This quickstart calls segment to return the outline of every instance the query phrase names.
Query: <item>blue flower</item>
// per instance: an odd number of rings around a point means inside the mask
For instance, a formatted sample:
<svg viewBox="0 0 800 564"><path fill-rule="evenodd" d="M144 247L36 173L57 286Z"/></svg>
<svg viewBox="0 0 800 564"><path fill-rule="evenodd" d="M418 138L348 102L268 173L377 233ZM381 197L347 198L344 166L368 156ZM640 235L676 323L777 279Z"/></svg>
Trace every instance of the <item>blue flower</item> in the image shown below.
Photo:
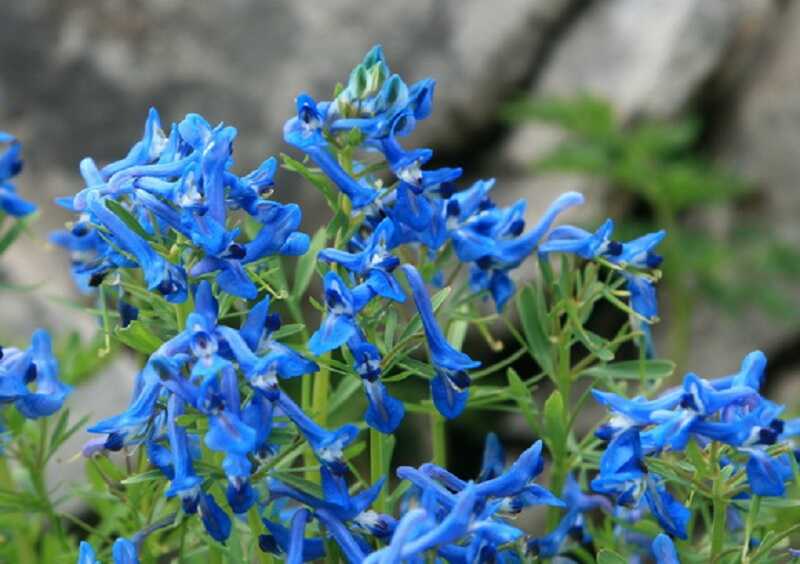
<svg viewBox="0 0 800 564"><path fill-rule="evenodd" d="M284 393L280 391L277 399L277 403L286 416L292 421L310 444L318 460L334 474L345 474L347 466L343 458L343 449L350 445L356 438L358 434L358 428L351 424L347 424L332 431L327 430L319 426L310 418Z"/></svg>
<svg viewBox="0 0 800 564"><path fill-rule="evenodd" d="M403 265L402 268L408 280L427 340L432 363L436 371L436 375L431 381L431 392L435 406L444 417L451 419L458 416L466 406L470 381L466 371L479 366L480 362L472 359L464 353L453 348L446 340L436 321L428 293L425 284L416 268L411 265Z"/></svg>
<svg viewBox="0 0 800 564"><path fill-rule="evenodd" d="M288 561L290 551L294 562L307 562L322 559L325 555L324 541L320 538L306 538L298 531L301 522L304 528L309 516L308 510L304 508L296 510L292 518L292 529L290 530L268 519L261 519L269 531L270 535L262 535L259 539L259 545L262 551L279 555L286 552ZM302 547L298 549L298 535L302 541ZM299 556L303 560L298 560Z"/></svg>
<svg viewBox="0 0 800 564"><path fill-rule="evenodd" d="M132 230L114 213L106 207L104 199L91 199L88 205L94 219L107 230L107 235L111 243L132 256L142 270L149 289L158 291L169 301L175 303L181 303L186 300L188 287L185 271L180 267L171 263L162 257L139 235Z"/></svg>
<svg viewBox="0 0 800 564"><path fill-rule="evenodd" d="M305 152L311 159L334 183L350 200L354 208L362 208L374 200L378 192L361 181L357 181L348 174L338 162L335 156L327 148L328 144L322 132L322 117L315 102L308 94L302 93L297 97L296 102L297 115L286 122L284 126L284 138L286 142Z"/></svg>
<svg viewBox="0 0 800 564"><path fill-rule="evenodd" d="M332 248L322 250L319 254L320 260L339 264L358 277L378 295L399 302L405 302L405 295L392 273L401 261L388 252L388 245L393 236L394 228L392 220L387 217L376 227L364 244L363 249L356 253L350 253Z"/></svg>
<svg viewBox="0 0 800 564"><path fill-rule="evenodd" d="M58 380L58 364L52 352L51 340L46 331L39 329L33 333L31 347L26 352L12 347L0 350L0 404L13 403L18 411L26 418L34 419L51 415L60 409L71 388Z"/></svg>
<svg viewBox="0 0 800 564"><path fill-rule="evenodd" d="M677 553L675 546L672 540L668 535L661 533L652 541L652 552L656 562L656 564L680 564L680 560Z"/></svg>
<svg viewBox="0 0 800 564"><path fill-rule="evenodd" d="M232 524L228 516L211 495L205 492L201 492L199 496L198 511L204 526L206 530L211 537L219 542L224 543L230 535Z"/></svg>
<svg viewBox="0 0 800 564"><path fill-rule="evenodd" d="M119 538L113 543L112 553L114 564L139 564L138 552L135 544L126 538Z"/></svg>
<svg viewBox="0 0 800 564"><path fill-rule="evenodd" d="M89 543L85 541L81 541L79 547L79 551L78 558L76 564L100 564L96 557L96 554L93 548Z"/></svg>
<svg viewBox="0 0 800 564"><path fill-rule="evenodd" d="M326 314L319 329L312 335L308 343L308 348L315 356L320 356L343 345L350 339L358 334L360 330L355 319L356 314L361 311L374 296L374 292L368 285L362 284L352 289L348 288L340 276L331 270L324 276L324 285Z"/></svg>
<svg viewBox="0 0 800 564"><path fill-rule="evenodd" d="M8 133L0 131L0 146L7 145L4 151L0 152L0 207L5 213L17 217L26 216L36 210L36 206L24 200L19 196L10 180L22 170L23 162L20 155L22 150L21 143L13 136Z"/></svg>
<svg viewBox="0 0 800 564"><path fill-rule="evenodd" d="M175 421L183 412L183 401L173 394L168 401L167 416L168 439L169 439L172 474L170 488L165 492L166 497L178 496L185 508L191 513L196 505L202 480L195 472L187 432Z"/></svg>
<svg viewBox="0 0 800 564"><path fill-rule="evenodd" d="M632 426L615 437L604 452L600 462L600 473L591 483L592 489L597 492L614 495L618 503L628 506L636 506L643 497L654 516L665 531L672 535L683 539L687 538L686 528L691 512L674 498L661 483L661 478L655 474L647 472L643 457L639 430Z"/></svg>
<svg viewBox="0 0 800 564"><path fill-rule="evenodd" d="M394 432L404 417L405 409L403 403L390 395L384 384L380 381L381 371L381 356L378 349L374 345L363 340L362 335L358 334L348 341L348 346L355 360L354 368L362 379L368 406L365 416L366 423L371 427L389 435Z"/></svg>
<svg viewBox="0 0 800 564"><path fill-rule="evenodd" d="M296 256L305 253L309 244L308 236L297 231L301 218L300 208L292 204L285 205L265 200L272 192L277 161L269 157L253 172L241 177L230 172L236 129L223 124L213 127L199 115L191 114L173 127L168 137L163 133L157 111L150 110L143 137L124 159L99 169L90 158L81 162L81 172L87 186L74 197L58 201L73 212L89 212L92 222L104 228L104 236L110 244L133 256L135 263L143 268L150 289L158 288L173 301L180 301L183 274L169 272L168 278L161 270L183 269L184 264L173 266L141 240L140 233L129 233L130 228L107 211L96 207L111 199L131 214L150 237L149 243L159 243L164 249L189 240L199 255L195 262L193 253L182 253L180 259L192 265L192 277L216 273L216 279L224 291L246 299L256 298L258 291L243 267L265 257L279 254ZM238 242L240 228L228 226L229 211L243 210L259 224L258 232L247 245ZM81 256L82 270L90 269L95 276L123 266L101 248L94 248L97 259L88 261ZM78 241L94 230L91 226L72 236L62 232L54 236L57 242L76 252L91 241ZM117 227L121 222L127 229L117 236ZM170 283L181 287L170 289Z"/></svg>
<svg viewBox="0 0 800 564"><path fill-rule="evenodd" d="M754 495L782 497L785 493L785 483L793 478L792 464L790 458L786 453L776 456L771 456L762 449L741 449L745 452L749 453L750 457L746 465L746 470L750 489Z"/></svg>
<svg viewBox="0 0 800 564"><path fill-rule="evenodd" d="M27 418L33 419L51 415L61 408L67 395L71 392L71 387L64 384L58 379L58 364L53 354L50 336L46 331L39 329L33 333L30 351L30 363L27 368L22 381L26 387L25 392L16 399L15 406L20 413ZM30 383L35 386L34 391L29 391L27 387Z"/></svg>
<svg viewBox="0 0 800 564"><path fill-rule="evenodd" d="M450 233L457 256L463 262L476 262L471 274L471 285L477 291L489 289L500 312L514 291L514 283L508 275L508 271L519 266L531 253L560 213L584 201L583 196L576 192L567 192L554 201L534 228L523 235L526 203L523 199L505 210L494 208L479 212L464 221ZM448 204L450 214L460 216L460 200L454 198Z"/></svg>

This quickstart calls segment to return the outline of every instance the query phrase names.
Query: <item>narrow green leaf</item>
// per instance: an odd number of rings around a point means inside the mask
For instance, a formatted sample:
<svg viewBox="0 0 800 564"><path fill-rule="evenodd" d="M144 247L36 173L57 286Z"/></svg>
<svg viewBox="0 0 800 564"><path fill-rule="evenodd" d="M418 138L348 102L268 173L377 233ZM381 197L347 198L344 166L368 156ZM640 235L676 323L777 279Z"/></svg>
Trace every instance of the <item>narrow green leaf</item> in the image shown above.
<svg viewBox="0 0 800 564"><path fill-rule="evenodd" d="M0 255L4 253L19 237L27 228L30 221L36 214L16 220L12 226L8 229L5 232L0 240Z"/></svg>
<svg viewBox="0 0 800 564"><path fill-rule="evenodd" d="M539 426L536 418L537 412L532 399L530 391L522 381L516 371L512 368L508 368L507 373L508 387L511 396L517 404L532 431L539 434Z"/></svg>
<svg viewBox="0 0 800 564"><path fill-rule="evenodd" d="M627 560L616 552L606 549L600 551L597 557L597 564L627 564Z"/></svg>
<svg viewBox="0 0 800 564"><path fill-rule="evenodd" d="M278 340L282 340L301 332L305 329L305 325L300 323L296 323L292 324L287 324L283 325L277 330L272 334L272 338Z"/></svg>
<svg viewBox="0 0 800 564"><path fill-rule="evenodd" d="M543 371L550 375L554 375L554 366L551 354L551 344L545 328L547 325L546 320L540 313L545 310L543 295L537 292L535 288L527 286L518 294L517 306L529 353L539 365Z"/></svg>
<svg viewBox="0 0 800 564"><path fill-rule="evenodd" d="M110 199L105 199L106 206L126 224L130 228L138 235L146 240L152 240L153 238L150 234L146 232L135 217L123 206L117 201Z"/></svg>
<svg viewBox="0 0 800 564"><path fill-rule="evenodd" d="M284 169L286 169L299 174L305 178L316 188L317 188L326 200L331 208L335 210L338 208L337 199L338 195L338 191L326 176L320 172L311 170L307 166L285 154L281 154Z"/></svg>
<svg viewBox="0 0 800 564"><path fill-rule="evenodd" d="M317 262L317 258L320 251L325 245L327 240L326 229L320 228L313 237L311 241L310 246L306 254L299 258L295 272L293 288L291 294L294 299L299 302L306 291L311 281Z"/></svg>
<svg viewBox="0 0 800 564"><path fill-rule="evenodd" d="M544 436L550 450L556 460L561 460L566 452L566 418L563 398L559 390L554 390L544 404Z"/></svg>
<svg viewBox="0 0 800 564"><path fill-rule="evenodd" d="M143 324L138 320L134 320L125 328L117 328L115 332L115 336L119 341L133 349L147 355L152 354L163 342L157 337Z"/></svg>
<svg viewBox="0 0 800 564"><path fill-rule="evenodd" d="M674 373L676 366L673 361L665 359L645 359L641 361L637 360L624 361L594 366L583 371L581 375L600 380L610 382L621 380L640 380L642 373L645 381L659 381L669 378Z"/></svg>
<svg viewBox="0 0 800 564"><path fill-rule="evenodd" d="M142 473L136 474L122 480L121 483L125 485L129 485L159 480L163 478L163 473L158 469L152 469Z"/></svg>

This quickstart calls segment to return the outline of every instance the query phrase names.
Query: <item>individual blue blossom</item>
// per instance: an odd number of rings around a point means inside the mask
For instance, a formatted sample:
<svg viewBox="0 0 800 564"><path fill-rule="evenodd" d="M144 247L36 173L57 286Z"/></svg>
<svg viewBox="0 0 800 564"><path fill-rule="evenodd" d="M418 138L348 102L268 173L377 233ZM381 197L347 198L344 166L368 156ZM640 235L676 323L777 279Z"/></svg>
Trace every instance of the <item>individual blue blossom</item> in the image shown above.
<svg viewBox="0 0 800 564"><path fill-rule="evenodd" d="M272 499L290 498L309 507L314 515L338 544L342 551L351 562L361 562L369 547L360 537L362 532L382 539L392 534L395 524L394 519L389 516L376 513L369 508L383 486L383 479L363 492L351 496L344 478L331 472L323 465L321 472L323 498L318 498L275 479L269 480L269 488ZM298 559L307 551L313 550L313 546L299 537L294 544L298 547L295 554ZM276 537L281 536L281 531L272 531L277 544L285 546L286 541ZM275 528L268 525L271 531Z"/></svg>
<svg viewBox="0 0 800 564"><path fill-rule="evenodd" d="M177 422L177 418L183 413L183 400L174 394L168 401L167 420L169 447L169 457L172 473L170 486L165 495L169 497L178 496L187 512L193 513L196 506L202 480L194 471L193 458L187 433Z"/></svg>
<svg viewBox="0 0 800 564"><path fill-rule="evenodd" d="M52 350L50 335L43 328L33 332L30 349L24 351L11 347L0 349L0 404L13 403L18 412L28 419L35 419L51 415L61 408L71 388L58 379L58 364Z"/></svg>
<svg viewBox="0 0 800 564"><path fill-rule="evenodd" d="M639 431L636 427L631 427L614 438L601 457L599 475L591 483L592 489L597 492L612 495L623 505L634 507L643 499L660 525L669 534L683 539L687 538L686 528L690 517L690 511L672 496L664 486L660 477L653 473L648 472L644 462Z"/></svg>
<svg viewBox="0 0 800 564"><path fill-rule="evenodd" d="M109 243L117 247L131 256L142 270L148 289L157 291L169 301L175 303L181 303L187 299L188 284L185 271L180 267L166 260L153 249L148 242L126 225L124 221L109 209L103 199L91 199L88 206L95 220L106 229L110 239Z"/></svg>
<svg viewBox="0 0 800 564"><path fill-rule="evenodd" d="M290 551L295 562L311 562L322 558L326 555L323 539L319 538L307 538L302 534L302 547L298 547L298 535L299 524L296 528L294 523L307 522L310 512L305 508L299 508L294 513L291 521L293 526L291 530L271 520L263 518L262 521L270 533L259 537L259 546L263 552L267 552L278 555L286 554L288 560ZM302 513L302 517L297 516Z"/></svg>
<svg viewBox="0 0 800 564"><path fill-rule="evenodd" d="M652 541L652 551L656 564L680 564L680 560L674 544L672 540L668 535L661 533Z"/></svg>
<svg viewBox="0 0 800 564"><path fill-rule="evenodd" d="M200 492L197 510L203 523L205 529L211 537L219 542L224 543L230 535L232 524L230 519L223 509L217 503L213 496L206 492Z"/></svg>
<svg viewBox="0 0 800 564"><path fill-rule="evenodd" d="M100 564L97 559L96 554L93 548L89 543L85 541L81 541L79 548L78 558L76 564Z"/></svg>
<svg viewBox="0 0 800 564"><path fill-rule="evenodd" d="M278 378L284 379L293 378L318 371L319 367L316 363L306 358L273 337L274 332L280 328L281 322L278 313L269 314L270 298L266 297L250 309L245 321L239 331L241 343L237 340L231 340L236 350L236 359L252 387L273 396L277 387Z"/></svg>
<svg viewBox="0 0 800 564"><path fill-rule="evenodd" d="M332 431L322 428L303 412L284 392L280 391L276 402L283 412L294 424L310 444L318 460L334 474L342 474L346 472L346 464L343 457L343 450L355 440L358 434L358 428L350 424L346 424Z"/></svg>
<svg viewBox="0 0 800 564"><path fill-rule="evenodd" d="M350 200L354 208L361 208L371 203L379 193L363 181L356 180L349 175L339 163L335 155L328 150L328 144L322 131L322 117L316 103L308 94L302 93L297 97L296 102L297 115L285 123L284 130L284 141L305 152L311 159L334 183Z"/></svg>
<svg viewBox="0 0 800 564"><path fill-rule="evenodd" d="M788 454L783 454L776 456L771 456L762 449L751 448L741 450L751 455L746 464L746 471L750 488L754 495L781 497L785 494L785 482L790 481L793 477L792 463Z"/></svg>
<svg viewBox="0 0 800 564"><path fill-rule="evenodd" d="M584 514L599 508L610 513L612 508L608 499L602 496L585 494L571 473L567 478L562 495L563 501L560 506L566 507L567 511L555 528L544 536L531 539L527 542L526 547L527 552L544 558L553 557L559 554L564 543L569 537L578 538L582 544L590 544L591 538L584 524Z"/></svg>
<svg viewBox="0 0 800 564"><path fill-rule="evenodd" d="M114 543L112 549L112 553L114 564L139 564L138 552L135 544L126 538L118 538Z"/></svg>
<svg viewBox="0 0 800 564"><path fill-rule="evenodd" d="M324 289L326 314L319 329L310 338L308 348L314 355L320 356L343 345L350 339L358 335L360 330L355 317L369 302L375 295L374 291L366 284L361 284L351 289L346 284L336 272L330 271L324 277Z"/></svg>
<svg viewBox="0 0 800 564"><path fill-rule="evenodd" d="M319 259L340 265L359 278L378 295L401 303L405 301L405 295L392 273L400 263L399 259L388 252L388 245L392 238L394 230L393 222L386 217L375 229L370 235L359 252L351 253L332 248L322 250L319 254Z"/></svg>
<svg viewBox="0 0 800 564"><path fill-rule="evenodd" d="M380 380L381 371L380 367L381 357L377 347L365 341L358 335L347 342L355 360L355 370L362 379L366 396L368 403L368 407L364 417L367 424L371 427L385 434L390 434L394 432L404 417L405 411L403 403L390 395L385 385Z"/></svg>
<svg viewBox="0 0 800 564"><path fill-rule="evenodd" d="M509 270L517 267L532 254L536 246L561 212L584 202L583 196L576 192L567 192L554 201L536 225L523 235L526 203L523 199L509 208L502 210L495 208L482 211L469 218L451 231L451 236L457 256L463 262L475 262L470 277L472 288L477 291L489 290L497 306L498 311L502 311L506 303L514 293L515 286L508 274ZM451 200L450 207L459 200Z"/></svg>
<svg viewBox="0 0 800 564"><path fill-rule="evenodd" d="M11 179L21 172L23 164L21 157L22 145L15 137L8 133L0 131L0 148L5 147L0 153L0 208L7 214L17 217L22 217L30 214L36 210L35 205L22 199L17 193Z"/></svg>
<svg viewBox="0 0 800 564"><path fill-rule="evenodd" d="M656 269L662 264L662 257L653 250L666 237L666 232L662 230L648 234L628 242L621 242L611 239L615 223L608 218L594 234L574 226L560 226L552 230L545 241L539 247L539 257L546 257L551 253L569 253L587 260L602 258L622 269L630 297L631 319L634 328L642 332L644 349L649 358L655 355L650 325L658 321L658 307L653 277L638 271ZM639 270L634 272L626 271L631 267Z"/></svg>
<svg viewBox="0 0 800 564"><path fill-rule="evenodd" d="M403 265L402 268L407 277L427 340L432 364L437 372L430 384L432 398L437 409L444 417L451 419L458 416L466 406L470 381L466 371L479 366L480 362L472 359L464 353L453 348L446 340L435 318L430 299L425 284L416 268L411 265Z"/></svg>
<svg viewBox="0 0 800 564"><path fill-rule="evenodd" d="M398 114L407 113L416 121L424 119L430 115L435 82L431 79L424 79L410 86L406 85L399 75L391 73L380 45L375 45L365 56L361 64L355 67L351 73L347 85L332 102L323 104L325 119L333 132L348 132L353 129L357 129L369 140L379 140L389 135L391 126Z"/></svg>

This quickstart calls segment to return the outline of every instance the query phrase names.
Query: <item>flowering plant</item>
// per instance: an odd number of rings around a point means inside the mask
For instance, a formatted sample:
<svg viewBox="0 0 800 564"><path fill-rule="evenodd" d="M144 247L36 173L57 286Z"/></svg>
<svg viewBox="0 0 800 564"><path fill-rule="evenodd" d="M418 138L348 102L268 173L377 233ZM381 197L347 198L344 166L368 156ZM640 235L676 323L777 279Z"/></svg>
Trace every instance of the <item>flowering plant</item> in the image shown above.
<svg viewBox="0 0 800 564"><path fill-rule="evenodd" d="M380 46L373 48L328 102L301 93L282 133L299 157L281 156L283 168L301 176L329 205L333 219L311 235L297 203L279 203L278 161L272 156L247 175L234 171L235 128L191 114L165 130L155 109L147 117L143 135L123 159L101 166L89 157L79 164L84 188L57 202L76 216L50 240L69 251L75 284L96 301L107 350L114 341L142 357L128 408L111 417L85 424L92 437L83 448L89 483L73 489L91 518L64 502L63 488L49 488L41 471L57 448L87 421L70 425L68 411L58 412L71 388L61 382L47 333L35 332L30 350L4 349L0 387L8 425L0 509L8 515L36 508L35 536L4 519L4 555L15 561L141 562L178 561L516 562L555 558L586 562L770 561L787 555L796 524L799 420L785 417L784 407L761 396L766 360L761 352L750 353L733 375L708 380L689 372L679 386L661 390L676 366L656 356L650 327L658 321L656 287L662 264L656 248L667 234L662 230L625 242L614 239L612 219L591 232L561 221L583 199L581 193L565 192L528 228L525 199L503 208L492 199L493 179L463 184L461 168L434 168L432 149L407 147L404 140L432 112L435 82L428 78L410 85L389 69ZM479 472L465 479L448 470L448 422L475 412L501 412L521 415L536 441L507 463L503 445L489 431ZM0 133L9 147L0 160L0 206L11 216L32 212L7 181L19 168L19 143ZM608 339L588 327L594 311L601 306L620 310L626 319ZM537 265L538 275L519 290L511 273L525 263ZM579 416L593 404L609 413L588 424ZM427 437L427 442L402 439L404 427ZM413 467L393 462L403 452L414 460Z"/></svg>

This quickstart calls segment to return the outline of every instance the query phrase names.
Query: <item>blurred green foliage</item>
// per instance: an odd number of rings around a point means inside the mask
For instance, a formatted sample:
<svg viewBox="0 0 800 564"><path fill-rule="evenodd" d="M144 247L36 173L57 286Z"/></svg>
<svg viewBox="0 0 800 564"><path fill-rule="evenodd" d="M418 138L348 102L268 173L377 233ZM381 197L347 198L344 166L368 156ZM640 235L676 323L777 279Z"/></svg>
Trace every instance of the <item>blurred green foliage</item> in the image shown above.
<svg viewBox="0 0 800 564"><path fill-rule="evenodd" d="M513 124L535 121L558 127L566 135L555 148L532 162L532 170L537 173L579 173L602 179L611 189L610 200L615 203L622 199L628 209L637 212L635 220L621 222L618 231L619 238L663 228L669 233L661 247L664 257L664 286L669 297L668 312L664 317L670 332L671 355L682 365L688 353L691 312L696 301L712 302L735 315L746 307L757 307L773 317L788 320L796 319L800 310L786 289L800 277L800 253L777 238L766 225L759 225L756 217L748 216L747 221L735 220L723 229L713 230L699 210L716 206L740 207L757 202L757 193L745 181L704 157L700 151L702 124L697 118L682 118L669 121L640 121L624 124L607 101L588 96L566 99L528 99L515 102L504 109L503 118Z"/></svg>

